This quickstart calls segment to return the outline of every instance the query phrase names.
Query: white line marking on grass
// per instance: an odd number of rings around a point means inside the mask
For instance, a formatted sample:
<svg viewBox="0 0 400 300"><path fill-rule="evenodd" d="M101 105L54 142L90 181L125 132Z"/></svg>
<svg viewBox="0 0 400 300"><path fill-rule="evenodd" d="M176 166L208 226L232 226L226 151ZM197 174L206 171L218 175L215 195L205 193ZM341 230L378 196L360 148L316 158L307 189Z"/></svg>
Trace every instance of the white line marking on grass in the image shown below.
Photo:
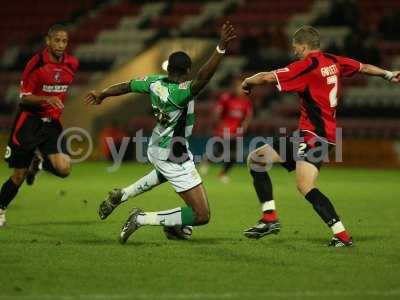
<svg viewBox="0 0 400 300"><path fill-rule="evenodd" d="M400 296L400 290L387 290L381 291L377 290L359 291L313 291L290 291L286 292L282 291L269 291L254 293L190 293L168 294L135 294L135 292L127 294L96 294L74 295L53 295L49 294L43 295L0 295L0 299L12 299L31 300L35 299L46 300L51 300L55 299L60 300L68 300L83 299L98 300L109 299L113 300L120 299L239 299L245 297L277 297L282 298L305 297L313 297L318 298L322 297L347 296L378 296L383 297Z"/></svg>

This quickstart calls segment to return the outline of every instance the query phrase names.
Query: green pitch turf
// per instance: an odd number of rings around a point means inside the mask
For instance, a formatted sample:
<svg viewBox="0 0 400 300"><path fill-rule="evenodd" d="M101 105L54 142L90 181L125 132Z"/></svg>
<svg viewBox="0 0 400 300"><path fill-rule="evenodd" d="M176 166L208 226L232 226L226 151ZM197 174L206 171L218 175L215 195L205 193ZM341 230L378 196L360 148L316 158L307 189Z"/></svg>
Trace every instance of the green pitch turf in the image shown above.
<svg viewBox="0 0 400 300"><path fill-rule="evenodd" d="M98 220L96 209L108 190L132 182L150 170L150 165L126 164L116 173L107 173L105 163L85 163L74 167L71 177L63 180L42 173L33 187L24 186L7 213L8 226L0 231L0 299L198 299L364 299L400 299L400 171L342 169L324 168L318 185L333 201L356 242L353 248L333 249L326 246L331 233L314 213L310 205L295 191L294 174L288 174L280 168L274 168L271 172L275 188L274 192L283 229L279 235L251 241L242 235L242 231L255 223L259 216L259 208L246 168L238 167L233 170L230 184L221 184L216 178L217 168L213 167L210 174L204 177L212 211L212 218L209 225L195 228L192 241L167 241L159 227L140 228L123 247L117 243L117 236L131 206L138 206L148 210L169 209L183 204L167 183L123 205L105 221ZM9 170L2 164L0 170L1 183L8 177Z"/></svg>

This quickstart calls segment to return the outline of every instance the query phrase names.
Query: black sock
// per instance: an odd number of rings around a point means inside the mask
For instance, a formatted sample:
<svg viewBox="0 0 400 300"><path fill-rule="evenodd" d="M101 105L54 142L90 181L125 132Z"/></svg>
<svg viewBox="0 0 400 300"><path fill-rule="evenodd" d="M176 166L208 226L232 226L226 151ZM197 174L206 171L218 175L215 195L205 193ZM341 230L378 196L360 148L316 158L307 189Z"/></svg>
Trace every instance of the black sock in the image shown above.
<svg viewBox="0 0 400 300"><path fill-rule="evenodd" d="M314 209L325 223L329 226L331 226L340 220L332 204L328 198L317 189L315 188L308 192L305 197L313 206Z"/></svg>
<svg viewBox="0 0 400 300"><path fill-rule="evenodd" d="M6 209L10 202L13 200L17 193L19 188L12 180L10 177L6 182L2 185L0 193L0 209Z"/></svg>
<svg viewBox="0 0 400 300"><path fill-rule="evenodd" d="M253 184L257 194L260 203L265 203L265 202L273 200L272 185L271 179L270 178L267 172L259 172L252 170L250 172L253 178Z"/></svg>
<svg viewBox="0 0 400 300"><path fill-rule="evenodd" d="M58 177L64 178L65 176L57 171L52 164L50 160L46 157L47 158L44 158L42 165L44 171L45 169L48 173L49 172Z"/></svg>

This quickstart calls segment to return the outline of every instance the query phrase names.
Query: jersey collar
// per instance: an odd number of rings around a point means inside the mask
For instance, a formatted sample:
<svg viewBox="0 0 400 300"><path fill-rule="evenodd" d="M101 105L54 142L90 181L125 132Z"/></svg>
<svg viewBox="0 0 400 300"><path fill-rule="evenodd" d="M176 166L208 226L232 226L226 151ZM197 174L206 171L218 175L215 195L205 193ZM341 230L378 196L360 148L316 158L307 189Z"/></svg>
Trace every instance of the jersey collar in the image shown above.
<svg viewBox="0 0 400 300"><path fill-rule="evenodd" d="M63 57L61 61L62 62L55 62L51 61L49 54L49 49L47 46L42 52L43 59L45 63L46 63L63 64L65 61L66 54L64 53Z"/></svg>
<svg viewBox="0 0 400 300"><path fill-rule="evenodd" d="M321 54L321 51L315 51L310 53L304 58L307 59L313 56L317 56Z"/></svg>

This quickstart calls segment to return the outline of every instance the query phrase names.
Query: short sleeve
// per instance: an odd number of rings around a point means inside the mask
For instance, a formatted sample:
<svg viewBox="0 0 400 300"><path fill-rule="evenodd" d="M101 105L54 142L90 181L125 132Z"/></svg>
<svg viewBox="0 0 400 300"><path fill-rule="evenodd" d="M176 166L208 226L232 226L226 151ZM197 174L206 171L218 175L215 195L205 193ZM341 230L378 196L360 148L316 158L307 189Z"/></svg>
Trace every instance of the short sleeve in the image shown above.
<svg viewBox="0 0 400 300"><path fill-rule="evenodd" d="M40 66L40 57L36 54L26 65L22 75L22 79L20 85L20 98L25 95L33 94L37 88L40 83L40 79L38 71L38 66Z"/></svg>
<svg viewBox="0 0 400 300"><path fill-rule="evenodd" d="M139 77L130 81L130 88L132 92L141 93L149 93L150 84L151 82L151 78L148 76L144 76L146 77Z"/></svg>
<svg viewBox="0 0 400 300"><path fill-rule="evenodd" d="M279 91L288 92L301 92L305 90L306 84L306 74L310 72L313 68L313 62L299 61L291 64L284 68L279 69L274 71L273 73L276 78L277 82L277 87Z"/></svg>
<svg viewBox="0 0 400 300"><path fill-rule="evenodd" d="M350 58L346 57L336 56L336 57L338 60L340 66L341 74L344 77L351 77L355 74L361 70L362 65L360 62Z"/></svg>
<svg viewBox="0 0 400 300"><path fill-rule="evenodd" d="M27 76L23 77L20 87L20 98L22 98L22 96L27 95L34 94L34 92L37 88L37 87L40 83L40 79L38 75L38 72L32 72Z"/></svg>

